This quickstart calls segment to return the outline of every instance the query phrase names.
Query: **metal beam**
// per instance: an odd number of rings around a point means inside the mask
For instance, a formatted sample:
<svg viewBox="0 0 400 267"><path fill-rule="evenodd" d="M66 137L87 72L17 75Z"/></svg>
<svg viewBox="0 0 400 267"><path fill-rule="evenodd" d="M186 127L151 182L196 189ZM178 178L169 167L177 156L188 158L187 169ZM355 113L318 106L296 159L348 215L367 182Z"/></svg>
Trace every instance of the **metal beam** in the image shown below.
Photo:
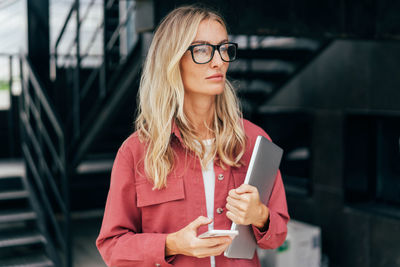
<svg viewBox="0 0 400 267"><path fill-rule="evenodd" d="M392 0L281 0L250 0L246 1L240 0L175 0L171 1L153 0L154 4L155 25L157 25L164 16L175 7L187 4L200 3L213 8L220 12L226 18L230 33L235 34L260 35L291 36L318 38L343 38L400 40L400 1Z"/></svg>
<svg viewBox="0 0 400 267"><path fill-rule="evenodd" d="M28 29L28 57L34 69L37 70L38 77L43 83L45 88L48 90L50 82L49 83L50 59L50 49L49 26L49 0L27 0L27 13L28 21L27 25Z"/></svg>

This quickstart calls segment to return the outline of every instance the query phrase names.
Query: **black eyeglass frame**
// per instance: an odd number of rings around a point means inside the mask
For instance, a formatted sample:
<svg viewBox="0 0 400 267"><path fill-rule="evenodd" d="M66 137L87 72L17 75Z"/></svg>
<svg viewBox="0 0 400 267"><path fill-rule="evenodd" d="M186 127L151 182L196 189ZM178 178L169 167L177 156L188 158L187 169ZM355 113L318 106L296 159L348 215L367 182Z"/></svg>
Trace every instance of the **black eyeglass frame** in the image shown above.
<svg viewBox="0 0 400 267"><path fill-rule="evenodd" d="M208 44L208 43L190 45L188 49L187 50L191 52L192 60L197 64L206 64L210 62L214 57L215 50L217 50L219 54L222 61L227 62L233 62L235 59L236 61L237 56L235 54L235 58L232 60L224 60L222 56L220 51L220 47L227 44L231 44L235 46L236 52L237 55L238 45L239 44L232 42L225 42L217 45ZM194 57L193 50L196 46L203 46L201 45L206 45L211 46L213 50L212 51L210 59L206 62L202 63L198 63L195 59Z"/></svg>

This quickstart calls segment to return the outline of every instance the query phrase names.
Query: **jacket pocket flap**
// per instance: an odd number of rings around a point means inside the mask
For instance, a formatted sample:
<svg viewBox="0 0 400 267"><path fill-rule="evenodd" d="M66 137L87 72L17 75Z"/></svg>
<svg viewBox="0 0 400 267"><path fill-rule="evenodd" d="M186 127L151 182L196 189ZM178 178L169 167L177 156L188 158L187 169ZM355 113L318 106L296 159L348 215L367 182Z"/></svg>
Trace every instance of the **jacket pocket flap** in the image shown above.
<svg viewBox="0 0 400 267"><path fill-rule="evenodd" d="M152 189L153 185L149 183L142 183L136 185L137 197L137 206L140 207L149 206L171 201L183 199L185 198L184 189L183 179L170 179L167 183L167 187L160 190L156 189Z"/></svg>

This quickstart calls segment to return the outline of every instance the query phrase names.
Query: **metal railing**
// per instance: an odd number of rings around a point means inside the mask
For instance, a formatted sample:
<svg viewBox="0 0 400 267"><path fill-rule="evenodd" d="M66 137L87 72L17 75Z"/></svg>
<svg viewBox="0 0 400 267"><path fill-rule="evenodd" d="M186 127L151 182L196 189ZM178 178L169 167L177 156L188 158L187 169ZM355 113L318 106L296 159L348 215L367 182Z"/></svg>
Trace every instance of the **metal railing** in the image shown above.
<svg viewBox="0 0 400 267"><path fill-rule="evenodd" d="M54 242L61 254L53 253L52 259L57 266L72 266L70 223L69 200L69 185L67 172L64 131L58 115L54 111L53 107L29 60L25 55L20 54L20 69L22 89L22 93L20 99L20 118L21 126L22 152L25 159L29 181L37 191L38 198L43 210L39 212L43 217L39 222L40 228L49 231L48 236L54 238L48 242Z"/></svg>
<svg viewBox="0 0 400 267"><path fill-rule="evenodd" d="M107 82L113 73L113 69L110 69L108 65L109 55L116 45L122 31L126 26L133 13L136 4L134 0L128 9L125 17L120 19L110 37L106 39L106 34L107 18L106 13L110 11L120 1L108 0L103 1L104 14L103 18L93 32L86 47L82 49L80 32L82 23L87 19L91 8L93 8L96 1L92 0L88 5L84 14L80 18L80 0L75 0L70 9L52 50L52 61L51 66L52 80L56 79L57 68L64 67L71 73L72 101L72 106L71 113L67 117L67 128L72 130L72 138L75 142L81 137L82 126L87 118L82 110L82 106L94 106L105 98L111 89L107 87ZM82 81L82 61L90 56L90 50L101 33L103 33L103 49L102 61L100 66L93 68L85 81ZM72 59L68 62L73 62L72 67L66 63L64 66L58 66L58 60L60 56L58 51L65 35L68 25L74 21L75 19L75 35L63 56ZM94 86L97 80L98 86Z"/></svg>
<svg viewBox="0 0 400 267"><path fill-rule="evenodd" d="M75 168L90 143L94 138L95 133L85 136L83 151L79 144L82 135L83 123L86 118L81 109L87 99L93 97L97 90L97 98L92 99L91 110L86 110L85 113L96 112L96 108L101 110L102 104L115 89L108 86L108 82L114 80L125 59L118 58L118 66L114 69L109 68L107 60L109 54L118 44L117 40L133 12L135 5L131 5L126 16L113 25L114 29L109 38L103 42L103 52L101 64L97 67L93 68L85 81L80 80L83 71L82 60L93 56L89 52L99 34L106 31L108 20L103 19L94 31L87 46L81 50L80 43L80 29L95 1L91 1L81 18L79 14L80 0L75 0L70 9L52 50L51 59L51 70L53 82L57 83L57 72L61 67L71 73L72 90L65 91L72 94L67 97L72 99L72 106L62 121L34 70L28 58L24 55L20 54L20 69L22 93L20 99L19 117L21 124L22 153L25 159L28 172L28 178L37 192L39 204L42 208L39 213L41 218L41 228L48 229L50 240L55 246L56 250L49 250L56 266L72 266L71 230L70 225L70 196L69 187L71 182L69 178L75 174ZM75 34L66 54L58 51L68 25L74 17L76 21ZM124 91L119 90L111 94L118 96L111 98L113 103L104 108L107 114L111 114L110 109L114 108ZM114 0L104 1L104 15L116 6ZM67 65L59 66L57 60L62 57L71 59ZM102 122L96 121L97 134ZM74 145L81 149L74 154ZM71 88L67 83L64 88ZM139 58L139 53L135 59ZM89 141L86 136L90 136Z"/></svg>

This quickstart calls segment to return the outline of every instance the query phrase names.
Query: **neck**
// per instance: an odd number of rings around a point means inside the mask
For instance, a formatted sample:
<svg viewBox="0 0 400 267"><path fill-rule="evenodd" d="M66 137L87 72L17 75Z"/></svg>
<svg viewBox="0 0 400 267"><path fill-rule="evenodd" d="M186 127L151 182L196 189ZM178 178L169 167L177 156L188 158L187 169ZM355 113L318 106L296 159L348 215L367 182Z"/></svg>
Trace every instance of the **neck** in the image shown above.
<svg viewBox="0 0 400 267"><path fill-rule="evenodd" d="M197 95L194 97L190 97L189 95L185 95L184 108L184 112L188 119L195 129L194 129L200 139L209 139L214 137L212 133L209 129L211 126L213 120L215 109L215 96L211 96Z"/></svg>

